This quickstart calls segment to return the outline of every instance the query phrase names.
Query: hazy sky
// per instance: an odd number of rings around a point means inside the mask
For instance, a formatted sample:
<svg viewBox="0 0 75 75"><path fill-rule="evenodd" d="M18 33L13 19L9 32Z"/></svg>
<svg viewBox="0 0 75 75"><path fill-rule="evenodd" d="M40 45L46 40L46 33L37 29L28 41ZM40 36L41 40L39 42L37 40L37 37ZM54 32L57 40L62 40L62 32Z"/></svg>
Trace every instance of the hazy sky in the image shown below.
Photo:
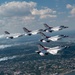
<svg viewBox="0 0 75 75"><path fill-rule="evenodd" d="M12 32L10 33L15 33L19 32L19 33L23 32L22 28L24 27L28 27L26 28L33 30L37 29L44 28L43 24L46 23L50 26L58 26L63 25L71 27L69 28L71 29L75 29L75 0L0 0L0 34L3 34L5 30Z"/></svg>

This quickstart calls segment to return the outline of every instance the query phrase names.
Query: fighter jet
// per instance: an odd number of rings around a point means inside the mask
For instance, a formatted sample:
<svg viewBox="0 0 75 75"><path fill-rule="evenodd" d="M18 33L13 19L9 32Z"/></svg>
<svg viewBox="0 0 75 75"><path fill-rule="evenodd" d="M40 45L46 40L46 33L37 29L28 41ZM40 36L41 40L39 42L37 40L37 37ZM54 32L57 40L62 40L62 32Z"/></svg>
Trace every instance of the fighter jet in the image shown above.
<svg viewBox="0 0 75 75"><path fill-rule="evenodd" d="M48 32L58 31L64 29L69 27L63 25L55 27L50 27L49 25L45 24L44 25L46 29L43 31Z"/></svg>
<svg viewBox="0 0 75 75"><path fill-rule="evenodd" d="M28 28L23 27L23 29L27 34L25 35L29 35L29 36L38 34L38 32L43 32L45 30L41 29L32 31L27 29Z"/></svg>
<svg viewBox="0 0 75 75"><path fill-rule="evenodd" d="M58 46L50 48L51 47L46 47L40 44L38 44L39 51L38 49L38 51L34 51L37 53L42 56L48 55L49 53L53 55L56 55L58 52L59 51L63 49L69 48L71 46Z"/></svg>
<svg viewBox="0 0 75 75"><path fill-rule="evenodd" d="M60 35L52 36L46 36L44 33L40 32L39 33L42 37L44 39L39 40L42 42L46 42L55 41L59 40L63 38L67 38L69 36L64 35Z"/></svg>
<svg viewBox="0 0 75 75"><path fill-rule="evenodd" d="M6 37L8 39L12 39L20 37L24 35L25 34L11 34L7 31L5 31Z"/></svg>

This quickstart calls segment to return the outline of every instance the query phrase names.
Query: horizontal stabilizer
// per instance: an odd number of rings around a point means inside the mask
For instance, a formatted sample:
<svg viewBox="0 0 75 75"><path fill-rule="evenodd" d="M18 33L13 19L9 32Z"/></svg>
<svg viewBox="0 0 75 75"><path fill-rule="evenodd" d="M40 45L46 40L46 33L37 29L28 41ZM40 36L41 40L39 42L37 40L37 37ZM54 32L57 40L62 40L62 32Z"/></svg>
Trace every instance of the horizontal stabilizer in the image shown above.
<svg viewBox="0 0 75 75"><path fill-rule="evenodd" d="M38 46L42 48L44 48L44 46L39 43Z"/></svg>
<svg viewBox="0 0 75 75"><path fill-rule="evenodd" d="M44 38L50 38L44 34L45 33L39 32L40 35Z"/></svg>
<svg viewBox="0 0 75 75"><path fill-rule="evenodd" d="M46 24L44 24L45 28L49 29L53 28L51 27Z"/></svg>
<svg viewBox="0 0 75 75"><path fill-rule="evenodd" d="M42 45L39 43L38 45L39 51L42 47L42 49L47 50L49 48Z"/></svg>
<svg viewBox="0 0 75 75"><path fill-rule="evenodd" d="M11 34L7 31L5 31L5 34Z"/></svg>
<svg viewBox="0 0 75 75"><path fill-rule="evenodd" d="M23 29L26 33L31 32L31 31L24 27L23 28Z"/></svg>

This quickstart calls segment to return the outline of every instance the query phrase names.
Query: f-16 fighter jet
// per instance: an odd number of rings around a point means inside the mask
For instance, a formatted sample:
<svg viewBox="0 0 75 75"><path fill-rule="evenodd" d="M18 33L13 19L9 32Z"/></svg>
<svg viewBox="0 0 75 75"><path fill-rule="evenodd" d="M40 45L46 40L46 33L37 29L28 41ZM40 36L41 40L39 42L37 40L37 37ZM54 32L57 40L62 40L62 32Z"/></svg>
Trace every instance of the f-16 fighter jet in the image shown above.
<svg viewBox="0 0 75 75"><path fill-rule="evenodd" d="M49 53L53 55L56 55L58 52L59 51L63 49L69 48L71 46L58 46L50 48L51 47L46 47L40 44L38 44L39 51L38 49L38 51L34 51L37 53L42 56L48 55Z"/></svg>
<svg viewBox="0 0 75 75"><path fill-rule="evenodd" d="M43 31L48 32L58 31L64 29L69 27L63 25L55 27L50 27L49 25L45 24L44 25L46 29Z"/></svg>
<svg viewBox="0 0 75 75"><path fill-rule="evenodd" d="M27 34L25 35L29 35L29 36L38 34L38 32L43 32L43 29L35 30L32 31L27 29L28 28L23 27L23 29Z"/></svg>
<svg viewBox="0 0 75 75"><path fill-rule="evenodd" d="M8 39L12 39L20 37L24 35L25 34L11 34L7 31L5 31L6 37Z"/></svg>
<svg viewBox="0 0 75 75"><path fill-rule="evenodd" d="M39 33L42 37L43 38L39 41L44 42L48 42L53 41L57 41L63 38L67 38L69 36L64 35L60 35L52 36L46 36L44 33L40 32Z"/></svg>

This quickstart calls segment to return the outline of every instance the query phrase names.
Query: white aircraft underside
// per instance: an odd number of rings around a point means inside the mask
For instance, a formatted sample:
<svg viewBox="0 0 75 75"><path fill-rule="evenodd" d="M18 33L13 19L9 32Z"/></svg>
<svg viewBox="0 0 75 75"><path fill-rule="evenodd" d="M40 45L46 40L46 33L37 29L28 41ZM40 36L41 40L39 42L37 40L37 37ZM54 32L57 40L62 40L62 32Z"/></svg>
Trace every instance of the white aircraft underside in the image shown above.
<svg viewBox="0 0 75 75"><path fill-rule="evenodd" d="M29 32L26 34L24 35L35 35L39 33L40 31L39 30L36 30Z"/></svg>
<svg viewBox="0 0 75 75"><path fill-rule="evenodd" d="M43 56L47 54L49 54L49 53L53 55L56 55L58 53L58 51L62 50L63 49L65 48L65 46L64 47L61 47L61 46L56 46L57 47L49 48L48 46L47 48L45 47L46 49L43 49L39 52L39 55ZM47 49L47 50L46 50Z"/></svg>
<svg viewBox="0 0 75 75"><path fill-rule="evenodd" d="M50 29L53 31L58 31L62 28L58 27L54 27Z"/></svg>
<svg viewBox="0 0 75 75"><path fill-rule="evenodd" d="M35 35L40 31L36 30L31 32L32 35Z"/></svg>
<svg viewBox="0 0 75 75"><path fill-rule="evenodd" d="M56 47L50 48L46 51L51 54L56 55L58 51L62 49L62 48L58 46Z"/></svg>
<svg viewBox="0 0 75 75"><path fill-rule="evenodd" d="M56 41L61 38L58 34L57 36L55 36L48 38L48 40L55 41Z"/></svg>
<svg viewBox="0 0 75 75"><path fill-rule="evenodd" d="M7 39L12 38L10 39L14 38L17 38L24 35L25 34L21 34L17 33L15 34L11 34L7 35L6 33L6 37Z"/></svg>

